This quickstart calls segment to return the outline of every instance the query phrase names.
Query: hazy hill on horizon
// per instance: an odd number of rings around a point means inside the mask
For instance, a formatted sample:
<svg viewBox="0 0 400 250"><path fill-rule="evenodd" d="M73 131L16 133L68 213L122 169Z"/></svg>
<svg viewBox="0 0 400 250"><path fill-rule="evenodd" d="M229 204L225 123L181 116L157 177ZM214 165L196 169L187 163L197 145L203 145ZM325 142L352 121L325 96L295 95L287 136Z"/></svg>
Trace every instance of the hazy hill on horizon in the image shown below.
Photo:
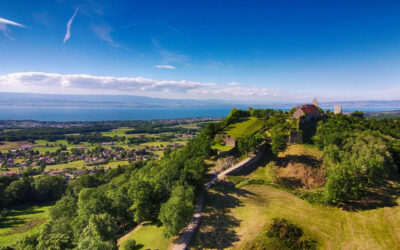
<svg viewBox="0 0 400 250"><path fill-rule="evenodd" d="M292 107L303 103L300 102L270 102L266 101L265 103L249 101L204 100L186 99L174 99L160 98L132 95L82 95L60 94L19 93L0 92L0 106L105 106L128 107L193 107L216 106L244 106L248 105L259 106L284 107ZM342 101L320 102L320 107L332 107L335 105L341 105L344 107L383 107L400 108L400 100L363 100L361 101Z"/></svg>

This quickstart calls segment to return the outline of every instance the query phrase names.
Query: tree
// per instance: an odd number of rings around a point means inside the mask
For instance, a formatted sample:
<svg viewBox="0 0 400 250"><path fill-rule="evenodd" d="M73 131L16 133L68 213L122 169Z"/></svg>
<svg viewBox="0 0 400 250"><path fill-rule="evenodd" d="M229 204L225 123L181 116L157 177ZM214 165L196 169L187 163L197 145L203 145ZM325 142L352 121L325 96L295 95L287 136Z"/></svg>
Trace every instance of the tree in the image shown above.
<svg viewBox="0 0 400 250"><path fill-rule="evenodd" d="M253 135L247 135L243 137L240 137L238 140L238 149L241 154L246 154L247 156L249 152L252 152L256 150L257 146L261 141L261 139L259 136Z"/></svg>
<svg viewBox="0 0 400 250"><path fill-rule="evenodd" d="M52 201L61 198L65 190L66 186L61 176L47 176L36 179L34 184L35 190L35 194L36 200L43 202L46 201Z"/></svg>
<svg viewBox="0 0 400 250"><path fill-rule="evenodd" d="M178 186L173 189L170 199L166 203L162 204L160 212L159 218L165 227L164 232L165 236L169 237L177 234L187 225L191 218L194 210L193 199L194 201L194 195L193 188L189 186Z"/></svg>
<svg viewBox="0 0 400 250"><path fill-rule="evenodd" d="M129 191L129 195L133 197L133 204L130 209L133 211L135 221L140 222L147 220L152 220L157 216L158 204L154 200L154 189L150 183L145 181L140 180L135 182L132 186Z"/></svg>
<svg viewBox="0 0 400 250"><path fill-rule="evenodd" d="M81 240L80 241L84 240L86 238L90 238L97 239L101 241L109 241L109 242L113 241L116 237L117 231L118 231L118 227L113 217L106 213L105 214L93 215L90 217L88 225L85 227L81 235Z"/></svg>
<svg viewBox="0 0 400 250"><path fill-rule="evenodd" d="M283 132L276 129L273 129L271 132L271 138L272 136L271 145L272 152L276 155L280 152L285 151L287 147L287 135Z"/></svg>
<svg viewBox="0 0 400 250"><path fill-rule="evenodd" d="M70 196L64 196L58 201L56 203L53 207L51 207L49 211L50 217L51 220L55 220L61 218L65 218L69 220L73 220L77 214L77 209L78 209L76 200L74 197Z"/></svg>
<svg viewBox="0 0 400 250"><path fill-rule="evenodd" d="M31 201L33 197L33 189L31 185L33 181L32 177L27 178L23 177L25 178L15 181L14 181L7 187L5 191L9 198L10 202L15 204L22 203L27 201Z"/></svg>
<svg viewBox="0 0 400 250"><path fill-rule="evenodd" d="M359 198L363 194L364 188L363 184L357 176L353 169L347 165L343 164L333 169L329 175L325 190L325 197L328 202L335 204L337 203Z"/></svg>

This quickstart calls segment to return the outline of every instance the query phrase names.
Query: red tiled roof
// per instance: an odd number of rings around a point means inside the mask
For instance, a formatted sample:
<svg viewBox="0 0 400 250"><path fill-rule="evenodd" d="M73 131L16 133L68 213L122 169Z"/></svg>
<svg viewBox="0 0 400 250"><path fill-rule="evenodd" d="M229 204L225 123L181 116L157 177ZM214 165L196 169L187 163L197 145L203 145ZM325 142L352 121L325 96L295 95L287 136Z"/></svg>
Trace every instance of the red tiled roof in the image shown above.
<svg viewBox="0 0 400 250"><path fill-rule="evenodd" d="M312 114L318 112L317 107L314 105L302 105L298 107L306 114Z"/></svg>

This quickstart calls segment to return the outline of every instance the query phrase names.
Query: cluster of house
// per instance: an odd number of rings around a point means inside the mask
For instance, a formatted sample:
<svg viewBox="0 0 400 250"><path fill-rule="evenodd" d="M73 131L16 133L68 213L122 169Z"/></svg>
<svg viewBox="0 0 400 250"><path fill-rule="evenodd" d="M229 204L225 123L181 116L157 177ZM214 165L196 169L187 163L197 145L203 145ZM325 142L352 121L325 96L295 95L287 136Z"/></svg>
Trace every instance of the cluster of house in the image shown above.
<svg viewBox="0 0 400 250"><path fill-rule="evenodd" d="M319 104L316 98L315 97L312 103L313 104L306 104L297 106L295 111L292 116L297 119L299 119L302 123L303 121L305 122L310 121L310 120L319 116L319 112L318 110ZM342 107L339 105L335 105L334 108L334 114L341 114L342 112Z"/></svg>
<svg viewBox="0 0 400 250"><path fill-rule="evenodd" d="M84 146L78 146L74 148L75 150L48 153L43 153L33 150L34 146L30 144L22 145L17 150L9 150L9 152L0 154L0 164L7 167L20 167L23 171L27 166L35 167L45 165L66 164L66 163L80 160L84 161L86 166L106 165L109 161L126 161L133 162L141 160L148 160L150 156L156 158L159 156L154 152L165 150L169 148L173 150L183 147L183 145L178 143L170 143L163 145L157 145L147 146L142 149L129 149L118 147L112 147L98 148L91 150ZM51 171L47 173L51 175L58 174L63 174L63 171ZM7 171L6 175L14 174L19 175L20 173L16 171Z"/></svg>

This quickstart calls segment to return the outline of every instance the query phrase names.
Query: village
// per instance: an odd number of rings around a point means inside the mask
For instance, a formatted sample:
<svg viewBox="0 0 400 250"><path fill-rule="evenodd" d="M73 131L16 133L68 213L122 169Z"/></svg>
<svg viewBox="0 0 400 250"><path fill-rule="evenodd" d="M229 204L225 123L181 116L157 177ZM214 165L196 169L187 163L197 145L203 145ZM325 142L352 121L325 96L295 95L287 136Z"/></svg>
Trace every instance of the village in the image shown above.
<svg viewBox="0 0 400 250"><path fill-rule="evenodd" d="M166 124L171 132L162 132L158 133L152 130L148 133L136 133L132 132L132 128L124 127L118 127L109 131L101 132L78 134L66 134L65 138L51 141L43 139L37 140L28 139L30 140L12 142L4 141L0 142L0 175L13 176L19 178L26 176L55 175L63 176L67 181L75 178L80 175L87 173L93 173L99 170L106 171L113 168L130 164L140 161L147 161L153 159L157 159L163 156L164 152L176 150L184 146L187 140L194 138L197 132L196 122L203 122L204 119L177 120L172 121L161 121L156 124ZM56 128L68 131L75 126L79 129L84 129L83 123L71 123L65 128L65 124ZM79 141L86 136L90 138L96 138L96 140L91 142L87 141ZM32 126L35 130L37 125L41 122L28 125L24 122L19 126ZM176 122L184 122L183 125L176 125ZM110 122L115 126L117 122ZM178 126L189 127L184 129ZM52 125L57 126L57 122ZM22 130L16 130L17 133Z"/></svg>

